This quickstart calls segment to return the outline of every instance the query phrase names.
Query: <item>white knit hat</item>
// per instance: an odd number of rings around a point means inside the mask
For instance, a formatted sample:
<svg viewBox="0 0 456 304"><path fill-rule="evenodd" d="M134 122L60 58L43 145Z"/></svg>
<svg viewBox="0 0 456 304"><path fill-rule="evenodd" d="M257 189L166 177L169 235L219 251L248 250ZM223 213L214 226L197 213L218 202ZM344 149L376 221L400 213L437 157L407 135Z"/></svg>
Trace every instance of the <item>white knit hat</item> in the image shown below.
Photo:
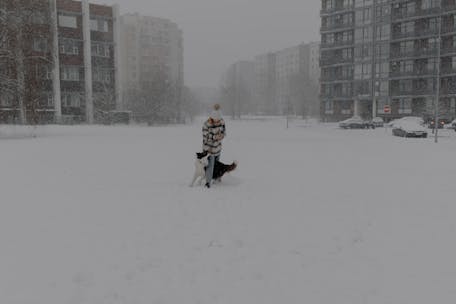
<svg viewBox="0 0 456 304"><path fill-rule="evenodd" d="M221 115L220 111L217 110L213 110L211 114L210 113L210 118L212 118L214 120L219 120L221 119Z"/></svg>

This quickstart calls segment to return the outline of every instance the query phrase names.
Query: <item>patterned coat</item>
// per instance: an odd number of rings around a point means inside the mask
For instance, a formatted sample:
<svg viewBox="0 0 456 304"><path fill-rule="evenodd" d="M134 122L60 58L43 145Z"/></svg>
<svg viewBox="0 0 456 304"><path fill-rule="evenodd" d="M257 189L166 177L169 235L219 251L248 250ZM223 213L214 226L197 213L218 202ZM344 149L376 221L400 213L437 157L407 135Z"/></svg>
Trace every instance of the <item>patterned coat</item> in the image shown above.
<svg viewBox="0 0 456 304"><path fill-rule="evenodd" d="M203 138L203 151L208 151L209 154L214 155L220 155L222 148L222 141L226 134L226 130L225 123L223 119L216 121L210 118L204 123L202 130Z"/></svg>

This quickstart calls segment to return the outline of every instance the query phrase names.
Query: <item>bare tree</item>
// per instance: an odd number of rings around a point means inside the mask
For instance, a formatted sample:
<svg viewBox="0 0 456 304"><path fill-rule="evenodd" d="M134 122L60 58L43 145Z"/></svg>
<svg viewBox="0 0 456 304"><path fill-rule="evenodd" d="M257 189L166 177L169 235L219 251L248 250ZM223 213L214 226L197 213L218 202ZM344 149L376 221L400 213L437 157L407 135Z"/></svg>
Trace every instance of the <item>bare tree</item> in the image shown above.
<svg viewBox="0 0 456 304"><path fill-rule="evenodd" d="M314 83L303 73L297 73L290 77L288 81L289 82L291 109L293 109L294 114L299 115L305 118L309 116L314 116L318 115L319 109L318 85Z"/></svg>
<svg viewBox="0 0 456 304"><path fill-rule="evenodd" d="M202 110L203 106L201 102L192 91L190 88L184 86L182 96L183 96L182 101L182 109L183 115L189 118L191 122L193 122L196 115L202 112Z"/></svg>
<svg viewBox="0 0 456 304"><path fill-rule="evenodd" d="M12 106L17 114L18 121L23 124L28 122L37 123L39 101L42 97L43 79L39 78L42 74L38 72L41 66L48 65L52 65L49 47L52 42L50 33L51 31L47 16L49 13L49 5L48 1L42 0L4 0L0 9L0 55L1 63L8 67L7 73L0 74L1 80L0 90L8 92L14 92L15 102ZM27 119L28 113L30 117Z"/></svg>
<svg viewBox="0 0 456 304"><path fill-rule="evenodd" d="M146 122L149 124L167 124L180 122L181 118L181 106L180 101L181 95L178 91L179 89L178 85L170 79L164 69L157 68L148 76L148 81L144 81L137 87L131 87L127 89L129 93L126 97L127 101L127 108L133 113L134 119L140 122Z"/></svg>

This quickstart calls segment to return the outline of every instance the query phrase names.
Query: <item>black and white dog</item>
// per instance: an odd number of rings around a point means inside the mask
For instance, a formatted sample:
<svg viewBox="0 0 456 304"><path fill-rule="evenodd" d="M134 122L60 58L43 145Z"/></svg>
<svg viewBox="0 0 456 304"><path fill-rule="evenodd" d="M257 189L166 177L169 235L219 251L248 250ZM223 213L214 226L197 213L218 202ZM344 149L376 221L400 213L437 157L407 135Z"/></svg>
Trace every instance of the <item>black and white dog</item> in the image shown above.
<svg viewBox="0 0 456 304"><path fill-rule="evenodd" d="M206 168L208 165L208 160L209 154L205 151L201 153L196 153L195 167L195 171L194 176L190 185L192 187L199 178L199 184L202 185L206 182ZM237 163L236 161L231 164L225 164L219 161L216 161L214 167L213 175L213 179L217 181L221 181L221 179L225 173L231 172L237 168Z"/></svg>
<svg viewBox="0 0 456 304"><path fill-rule="evenodd" d="M204 153L196 153L195 167L195 171L190 187L193 187L196 181L198 180L200 185L204 184L206 179L205 174L205 168L207 167L208 163L208 158L209 156L207 152L202 152Z"/></svg>

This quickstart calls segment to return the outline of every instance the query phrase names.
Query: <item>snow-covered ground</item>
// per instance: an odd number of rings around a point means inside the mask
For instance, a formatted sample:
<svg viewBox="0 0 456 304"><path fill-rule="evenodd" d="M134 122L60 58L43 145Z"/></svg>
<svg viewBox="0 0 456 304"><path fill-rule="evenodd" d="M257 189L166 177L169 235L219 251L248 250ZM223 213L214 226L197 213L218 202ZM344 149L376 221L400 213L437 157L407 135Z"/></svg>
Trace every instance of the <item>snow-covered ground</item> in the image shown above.
<svg viewBox="0 0 456 304"><path fill-rule="evenodd" d="M45 303L50 304L251 304L255 303L382 304L456 303L456 161L456 131L443 130L438 146L431 139L404 139L391 136L390 130L339 130L333 125L309 125L295 120L287 131L284 120L249 120L245 121L228 121L228 136L224 142L223 161L239 160L239 168L212 189L187 187L193 173L194 154L201 148L200 125L150 128L142 127L39 127L37 131L0 125L0 303L11 304ZM38 137L26 136L33 131Z"/></svg>

